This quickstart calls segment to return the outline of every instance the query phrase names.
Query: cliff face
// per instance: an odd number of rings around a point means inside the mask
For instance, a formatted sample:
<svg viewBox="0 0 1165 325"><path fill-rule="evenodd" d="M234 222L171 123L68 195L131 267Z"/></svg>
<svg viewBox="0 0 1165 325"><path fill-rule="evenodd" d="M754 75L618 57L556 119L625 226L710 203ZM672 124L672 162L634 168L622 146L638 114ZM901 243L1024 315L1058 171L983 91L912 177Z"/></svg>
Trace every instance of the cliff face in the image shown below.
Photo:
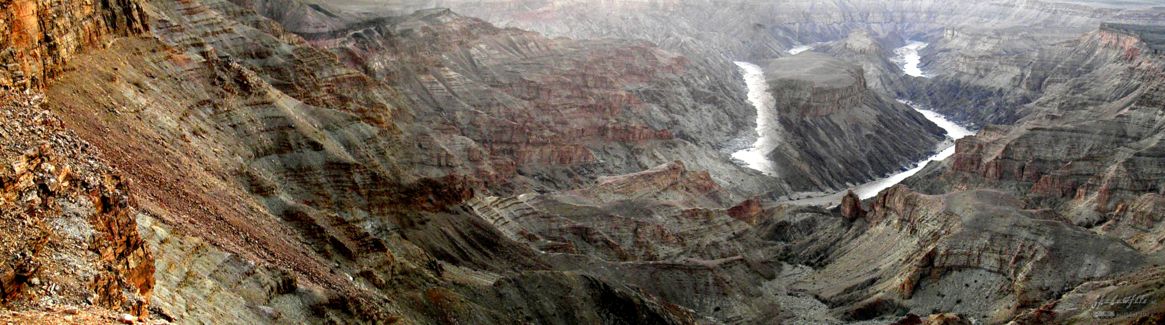
<svg viewBox="0 0 1165 325"><path fill-rule="evenodd" d="M39 87L61 73L66 64L75 56L87 50L105 46L105 42L114 37L140 34L146 30L145 16L139 4L131 0L98 1L38 0L17 0L6 2L0 10L0 45L6 49L0 55L0 62L5 68L0 71L0 87L5 89Z"/></svg>
<svg viewBox="0 0 1165 325"><path fill-rule="evenodd" d="M848 183L856 183L877 178L898 170L900 167L925 158L935 150L944 137L941 129L907 106L886 98L867 88L864 73L861 68L821 54L807 52L795 56L771 61L765 69L779 119L782 145L768 155L775 163L781 176L796 188L803 190L826 190L844 187Z"/></svg>

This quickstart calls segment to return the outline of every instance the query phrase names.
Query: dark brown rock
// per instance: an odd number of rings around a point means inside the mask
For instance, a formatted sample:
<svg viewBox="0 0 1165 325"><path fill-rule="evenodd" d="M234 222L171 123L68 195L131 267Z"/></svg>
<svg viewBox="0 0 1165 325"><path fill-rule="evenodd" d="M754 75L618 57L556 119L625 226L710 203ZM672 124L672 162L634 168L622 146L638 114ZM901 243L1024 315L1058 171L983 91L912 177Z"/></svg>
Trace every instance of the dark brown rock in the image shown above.
<svg viewBox="0 0 1165 325"><path fill-rule="evenodd" d="M867 212L863 209L861 199L850 190L842 199L840 206L842 216L851 221L864 218Z"/></svg>
<svg viewBox="0 0 1165 325"><path fill-rule="evenodd" d="M749 199L733 207L728 210L729 215L736 219L743 221L751 225L755 225L759 222L759 217L763 211L760 201L756 199Z"/></svg>

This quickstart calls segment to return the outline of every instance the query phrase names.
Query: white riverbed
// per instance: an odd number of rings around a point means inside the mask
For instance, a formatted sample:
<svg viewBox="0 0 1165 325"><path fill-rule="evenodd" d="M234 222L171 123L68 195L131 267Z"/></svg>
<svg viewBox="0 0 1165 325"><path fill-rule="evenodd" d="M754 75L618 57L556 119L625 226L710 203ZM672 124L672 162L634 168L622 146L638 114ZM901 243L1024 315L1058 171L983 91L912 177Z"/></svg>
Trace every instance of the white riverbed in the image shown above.
<svg viewBox="0 0 1165 325"><path fill-rule="evenodd" d="M770 176L777 176L773 162L766 157L768 153L774 150L777 144L778 128L775 107L775 101L768 89L768 85L762 67L746 62L735 62L741 70L748 89L748 100L757 109L757 119L756 124L757 140L748 148L735 152L732 157L741 161L748 167L759 171Z"/></svg>
<svg viewBox="0 0 1165 325"><path fill-rule="evenodd" d="M921 57L920 50L926 48L929 44L924 42L916 41L908 41L907 45L897 49L894 51L897 56L893 61L899 64L905 74L916 77L929 77L921 68Z"/></svg>
<svg viewBox="0 0 1165 325"><path fill-rule="evenodd" d="M803 52L812 50L819 46L829 44L833 42L816 42L815 43L798 45L786 51L789 55L795 55Z"/></svg>

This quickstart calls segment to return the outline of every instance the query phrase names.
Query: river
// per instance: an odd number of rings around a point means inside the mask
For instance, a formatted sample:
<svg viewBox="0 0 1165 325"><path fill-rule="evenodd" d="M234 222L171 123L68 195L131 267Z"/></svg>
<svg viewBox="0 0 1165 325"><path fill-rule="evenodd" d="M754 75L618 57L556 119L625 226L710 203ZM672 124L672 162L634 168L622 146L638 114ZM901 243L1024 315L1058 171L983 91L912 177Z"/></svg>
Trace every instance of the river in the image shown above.
<svg viewBox="0 0 1165 325"><path fill-rule="evenodd" d="M768 90L768 86L762 67L746 62L735 62L741 70L748 90L748 100L757 109L756 131L758 137L751 147L735 152L732 157L741 161L748 167L759 171L769 176L777 176L773 162L767 158L767 154L776 148L779 132L774 99L772 95Z"/></svg>
<svg viewBox="0 0 1165 325"><path fill-rule="evenodd" d="M838 204L842 196L850 190L863 199L872 198L882 191L899 183L920 171L930 162L944 160L954 154L954 141L976 133L951 121L942 115L905 100L900 100L946 131L949 141L944 141L936 154L907 166L903 166L906 170L834 193L802 193L794 194L792 199L781 201L789 204L832 206ZM769 126L776 123L776 110L773 99L768 91L762 69L754 64L743 62L736 62L741 67L748 89L750 102L758 109L758 139L752 147L735 153L733 157L745 162L747 166L771 176L777 176L772 162L767 159L766 154L777 147L777 128ZM919 51L927 47L929 43L909 41L907 45L895 50L896 56L892 61L897 62L905 75L927 78L930 76L921 67L921 56Z"/></svg>

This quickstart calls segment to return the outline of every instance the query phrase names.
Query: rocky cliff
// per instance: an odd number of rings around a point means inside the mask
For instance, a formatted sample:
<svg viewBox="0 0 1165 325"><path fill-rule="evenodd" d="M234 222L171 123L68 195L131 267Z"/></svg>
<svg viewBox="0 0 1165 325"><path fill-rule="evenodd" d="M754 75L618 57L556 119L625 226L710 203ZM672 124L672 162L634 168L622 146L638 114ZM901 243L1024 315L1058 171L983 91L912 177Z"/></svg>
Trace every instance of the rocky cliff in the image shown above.
<svg viewBox="0 0 1165 325"><path fill-rule="evenodd" d="M848 183L857 183L883 176L930 155L944 138L942 130L909 107L874 92L867 87L865 75L861 68L818 53L807 52L795 56L774 60L768 63L765 69L770 91L776 99L775 105L781 129L780 146L768 155L775 163L782 177L801 190L826 190L844 187Z"/></svg>
<svg viewBox="0 0 1165 325"><path fill-rule="evenodd" d="M5 67L0 73L0 87L7 89L22 89L41 86L62 72L66 64L74 57L89 49L100 48L111 38L142 33L146 28L145 18L139 3L127 0L106 1L27 0L6 1L0 9L0 33L0 45L6 49L0 55L0 63Z"/></svg>

